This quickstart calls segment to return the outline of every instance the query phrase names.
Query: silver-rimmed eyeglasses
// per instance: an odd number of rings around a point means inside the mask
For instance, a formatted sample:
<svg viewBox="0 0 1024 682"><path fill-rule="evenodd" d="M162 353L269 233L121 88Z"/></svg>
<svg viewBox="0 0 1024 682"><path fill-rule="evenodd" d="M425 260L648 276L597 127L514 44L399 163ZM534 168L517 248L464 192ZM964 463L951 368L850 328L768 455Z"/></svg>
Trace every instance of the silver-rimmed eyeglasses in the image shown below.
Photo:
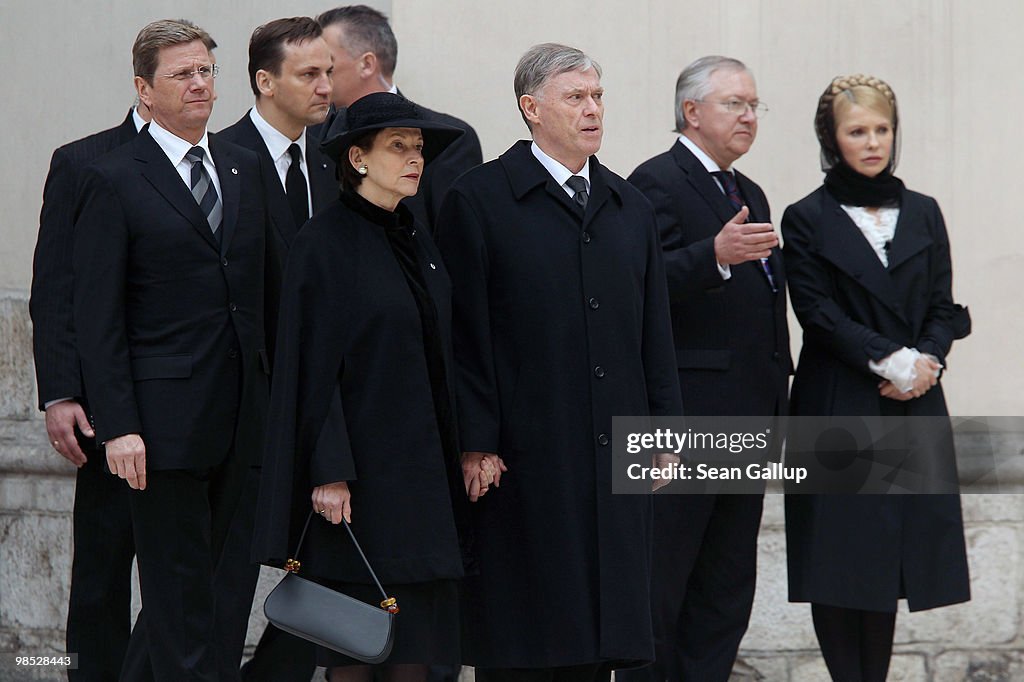
<svg viewBox="0 0 1024 682"><path fill-rule="evenodd" d="M193 69L183 69L177 72L165 74L157 74L162 77L172 79L179 82L184 82L191 81L196 75L200 76L202 80L207 81L216 77L219 73L220 67L216 64L199 66Z"/></svg>
<svg viewBox="0 0 1024 682"><path fill-rule="evenodd" d="M748 110L757 118L762 118L768 113L769 109L763 102L748 102L737 99L732 99L728 100L693 100L699 102L706 102L719 104L725 108L728 113L742 117Z"/></svg>

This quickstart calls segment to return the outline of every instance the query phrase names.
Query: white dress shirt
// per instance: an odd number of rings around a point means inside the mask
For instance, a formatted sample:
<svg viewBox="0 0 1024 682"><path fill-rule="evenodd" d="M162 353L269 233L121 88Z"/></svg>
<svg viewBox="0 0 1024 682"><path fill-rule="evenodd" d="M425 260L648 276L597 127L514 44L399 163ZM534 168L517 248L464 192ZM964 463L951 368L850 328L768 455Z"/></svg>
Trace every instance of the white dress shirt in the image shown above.
<svg viewBox="0 0 1024 682"><path fill-rule="evenodd" d="M223 195L219 181L219 177L211 156L209 146L208 132L205 130L202 137L196 145L177 136L163 128L154 119L150 124L148 129L150 134L164 152L188 189L191 191L191 170L192 164L185 157L193 146L201 147L204 152L203 165L209 175L221 201L223 202Z"/></svg>
<svg viewBox="0 0 1024 682"><path fill-rule="evenodd" d="M305 127L297 140L291 140L266 121L254 106L250 111L250 118L263 140L274 163L276 171L283 188L286 190L286 176L292 162L292 156L287 152L291 144L296 144L300 151L300 169L306 181L308 212L309 216L313 214L312 206L311 187L308 170L306 148L306 131Z"/></svg>
<svg viewBox="0 0 1024 682"><path fill-rule="evenodd" d="M708 172L712 174L712 178L722 193L725 194L725 190L715 173L720 171L731 172L731 168L722 168L694 142L681 133L678 138L679 142L689 150L698 159ZM731 269L729 265L723 265L716 262L717 268L723 280L727 280L731 278Z"/></svg>
<svg viewBox="0 0 1024 682"><path fill-rule="evenodd" d="M586 183L586 192L590 193L591 185L589 173L589 159L578 173L574 173L565 166L545 153L534 141L531 145L531 151L549 173L568 195L571 199L577 192L566 184L569 178L575 175L583 178Z"/></svg>

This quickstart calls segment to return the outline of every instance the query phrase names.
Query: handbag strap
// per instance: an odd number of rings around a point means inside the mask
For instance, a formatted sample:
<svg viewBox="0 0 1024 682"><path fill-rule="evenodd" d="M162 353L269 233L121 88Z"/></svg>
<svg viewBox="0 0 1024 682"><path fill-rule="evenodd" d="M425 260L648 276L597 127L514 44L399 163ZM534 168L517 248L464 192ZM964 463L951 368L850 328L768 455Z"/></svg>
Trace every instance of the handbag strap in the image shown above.
<svg viewBox="0 0 1024 682"><path fill-rule="evenodd" d="M399 612L396 599L387 595L361 547L355 537L349 523L343 517L342 522L350 538L383 598L380 607L386 610L394 614ZM302 563L297 559L315 513L311 510L308 515L296 547L293 558L288 559L285 565L285 570L292 573L298 573Z"/></svg>

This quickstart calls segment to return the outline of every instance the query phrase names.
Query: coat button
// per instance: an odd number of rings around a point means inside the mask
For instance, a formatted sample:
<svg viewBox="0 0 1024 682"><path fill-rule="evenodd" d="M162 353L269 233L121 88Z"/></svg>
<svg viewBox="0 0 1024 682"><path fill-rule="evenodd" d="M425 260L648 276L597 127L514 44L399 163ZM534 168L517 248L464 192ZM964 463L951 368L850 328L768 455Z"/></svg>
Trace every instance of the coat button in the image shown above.
<svg viewBox="0 0 1024 682"><path fill-rule="evenodd" d="M237 349L233 348L231 348L228 353L229 358L237 358L239 353Z"/></svg>
<svg viewBox="0 0 1024 682"><path fill-rule="evenodd" d="M227 267L228 263L228 261L226 258L222 258L221 262L222 266Z"/></svg>
<svg viewBox="0 0 1024 682"><path fill-rule="evenodd" d="M608 445L609 439L607 435L603 433L600 433L597 438L598 443L602 446Z"/></svg>
<svg viewBox="0 0 1024 682"><path fill-rule="evenodd" d="M582 234L582 241L586 244L590 243L591 239L591 234L590 236L589 232L584 231Z"/></svg>
<svg viewBox="0 0 1024 682"><path fill-rule="evenodd" d="M229 304L229 309L232 313L237 311L237 305L232 302L232 303Z"/></svg>
<svg viewBox="0 0 1024 682"><path fill-rule="evenodd" d="M777 361L781 358L780 353L776 351L777 352L773 352L773 359Z"/></svg>
<svg viewBox="0 0 1024 682"><path fill-rule="evenodd" d="M589 300L589 305L591 309L595 310L599 308L599 303L597 299L592 297Z"/></svg>
<svg viewBox="0 0 1024 682"><path fill-rule="evenodd" d="M594 369L594 373L596 377L601 378L605 377L605 371L603 367L601 366L596 366Z"/></svg>

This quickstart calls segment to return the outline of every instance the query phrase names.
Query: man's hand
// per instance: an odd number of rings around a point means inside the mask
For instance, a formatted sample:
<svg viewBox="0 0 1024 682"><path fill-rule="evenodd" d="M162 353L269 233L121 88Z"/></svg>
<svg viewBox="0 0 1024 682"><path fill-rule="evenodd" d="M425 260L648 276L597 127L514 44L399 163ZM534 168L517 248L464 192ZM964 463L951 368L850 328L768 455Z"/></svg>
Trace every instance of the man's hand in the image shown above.
<svg viewBox="0 0 1024 682"><path fill-rule="evenodd" d="M908 401L921 396L928 392L937 382L938 375L942 365L930 356L922 355L915 361L915 378L911 389L906 392L902 392L887 380L879 383L879 391L881 396L900 401Z"/></svg>
<svg viewBox="0 0 1024 682"><path fill-rule="evenodd" d="M461 460L463 476L467 494L472 502L476 501L487 492L491 483L496 487L500 487L501 474L508 470L501 458L497 454L478 452L463 452Z"/></svg>
<svg viewBox="0 0 1024 682"><path fill-rule="evenodd" d="M658 453L653 456L653 467L657 469L663 470L669 467L677 465L681 462L681 457L673 453ZM669 485L673 480L669 478L653 479L651 491L655 492L661 488Z"/></svg>
<svg viewBox="0 0 1024 682"><path fill-rule="evenodd" d="M126 479L131 489L142 490L146 489L146 452L143 440L139 434L128 434L107 441L105 445L107 463L111 472L121 478Z"/></svg>
<svg viewBox="0 0 1024 682"><path fill-rule="evenodd" d="M772 248L778 245L778 238L770 223L745 223L750 211L747 206L743 206L731 220L725 224L714 240L714 250L717 261L722 267L769 257Z"/></svg>
<svg viewBox="0 0 1024 682"><path fill-rule="evenodd" d="M351 523L351 495L346 481L341 481L318 486L312 491L312 502L314 511L334 525L340 524L343 517L346 522Z"/></svg>
<svg viewBox="0 0 1024 682"><path fill-rule="evenodd" d="M89 437L95 436L93 430L81 405L73 400L64 400L50 405L45 412L45 421L47 433L51 444L57 452L77 467L81 467L86 463L87 459L78 442L74 432L76 424L83 434Z"/></svg>

